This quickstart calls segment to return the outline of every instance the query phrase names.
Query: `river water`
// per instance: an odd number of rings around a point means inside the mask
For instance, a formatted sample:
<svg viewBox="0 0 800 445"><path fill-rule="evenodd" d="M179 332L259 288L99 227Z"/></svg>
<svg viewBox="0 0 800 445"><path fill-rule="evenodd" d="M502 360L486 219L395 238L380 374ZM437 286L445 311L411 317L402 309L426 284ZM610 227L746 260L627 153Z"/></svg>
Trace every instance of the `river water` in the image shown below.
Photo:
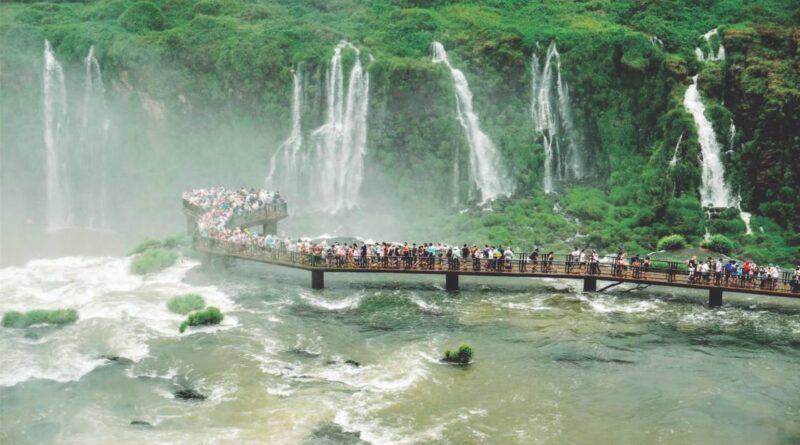
<svg viewBox="0 0 800 445"><path fill-rule="evenodd" d="M686 290L623 290L593 295L581 293L578 281L461 277L461 293L446 294L441 277L327 274L325 291L311 291L309 273L240 262L221 269L204 268L188 257L166 271L143 278L129 274L129 257L67 257L29 262L24 266L0 269L0 311L69 307L78 309L81 319L69 327L0 328L0 442L10 444L225 444L413 444L800 444L800 301L726 295L726 306L714 311L704 307L705 294ZM197 292L227 315L222 325L177 333L181 318L165 309L169 296ZM476 349L475 363L465 368L438 363L443 349L468 341ZM206 401L181 401L172 396L177 388L192 388L208 396ZM129 358L110 362L102 356ZM136 419L151 425L130 425Z"/></svg>

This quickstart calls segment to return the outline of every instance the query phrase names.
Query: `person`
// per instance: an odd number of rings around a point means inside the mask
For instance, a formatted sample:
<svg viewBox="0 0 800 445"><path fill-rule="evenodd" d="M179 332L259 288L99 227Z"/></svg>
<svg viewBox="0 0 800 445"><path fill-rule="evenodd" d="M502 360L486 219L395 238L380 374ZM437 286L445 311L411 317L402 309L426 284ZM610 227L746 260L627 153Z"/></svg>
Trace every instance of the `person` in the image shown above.
<svg viewBox="0 0 800 445"><path fill-rule="evenodd" d="M579 269L582 273L583 272L586 266L587 262L587 256L585 250L586 249L581 249L579 255Z"/></svg>
<svg viewBox="0 0 800 445"><path fill-rule="evenodd" d="M640 271L641 263L640 258L638 254L637 254L632 258L631 262L631 266L634 279L635 278L640 278Z"/></svg>
<svg viewBox="0 0 800 445"><path fill-rule="evenodd" d="M643 277L646 281L647 280L651 265L651 260L650 256L646 256L644 261L642 265Z"/></svg>
<svg viewBox="0 0 800 445"><path fill-rule="evenodd" d="M688 270L688 281L690 282L694 282L695 280L695 271L697 264L696 260L696 256L693 256L688 260L686 262Z"/></svg>
<svg viewBox="0 0 800 445"><path fill-rule="evenodd" d="M529 259L531 260L532 267L532 271L535 272L537 267L539 255L539 249L537 246L530 255Z"/></svg>
<svg viewBox="0 0 800 445"><path fill-rule="evenodd" d="M800 264L798 264L795 269L793 279L792 290L795 292L800 292Z"/></svg>

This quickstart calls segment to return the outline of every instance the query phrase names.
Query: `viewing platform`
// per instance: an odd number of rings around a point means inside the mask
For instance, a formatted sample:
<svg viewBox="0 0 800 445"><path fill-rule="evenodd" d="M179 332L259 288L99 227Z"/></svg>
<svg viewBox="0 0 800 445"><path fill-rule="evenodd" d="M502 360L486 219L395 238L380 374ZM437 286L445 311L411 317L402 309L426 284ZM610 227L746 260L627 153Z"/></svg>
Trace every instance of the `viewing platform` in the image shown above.
<svg viewBox="0 0 800 445"><path fill-rule="evenodd" d="M277 223L288 216L287 205L284 201L283 203L270 204L262 207L257 210L244 212L238 214L234 213L227 221L225 226L229 228L239 227L241 228L262 227L263 234L277 234ZM186 216L187 230L189 234L196 234L198 229L197 223L201 216L209 210L193 204L186 199L182 199L182 206L183 212Z"/></svg>
<svg viewBox="0 0 800 445"><path fill-rule="evenodd" d="M380 257L352 258L336 256L328 257L257 246L236 244L209 238L195 238L194 246L197 251L209 255L246 260L310 271L312 289L324 289L324 273L379 273L444 275L446 291L458 291L460 276L524 277L533 278L556 278L582 280L585 293L598 291L597 281L613 282L599 291L624 283L631 283L646 287L652 285L703 290L708 292L708 306L713 307L721 306L724 291L778 297L800 298L800 293L792 289L791 272L784 272L779 279L741 281L737 278L721 276L717 281L712 274L707 281L701 277L689 281L687 272L682 269L683 263L675 261L658 261L647 271L617 266L615 261L585 264L575 261L569 256L561 256L562 260L546 263L542 261L533 262L522 252L520 259L500 260L483 258L449 259L441 257Z"/></svg>

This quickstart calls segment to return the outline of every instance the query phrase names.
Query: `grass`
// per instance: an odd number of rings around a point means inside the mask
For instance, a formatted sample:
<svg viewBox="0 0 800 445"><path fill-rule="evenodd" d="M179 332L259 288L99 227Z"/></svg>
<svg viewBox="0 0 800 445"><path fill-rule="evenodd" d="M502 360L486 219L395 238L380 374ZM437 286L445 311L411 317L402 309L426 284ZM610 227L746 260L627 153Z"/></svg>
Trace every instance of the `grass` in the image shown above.
<svg viewBox="0 0 800 445"><path fill-rule="evenodd" d="M177 314L184 315L188 314L190 312L200 310L205 307L205 302L202 296L195 294L187 294L173 297L167 302L167 306L170 311Z"/></svg>
<svg viewBox="0 0 800 445"><path fill-rule="evenodd" d="M33 325L43 324L60 325L64 325L74 323L78 320L78 312L74 309L64 309L48 310L38 309L23 313L15 311L6 312L3 316L2 321L2 326L12 328L26 328Z"/></svg>
<svg viewBox="0 0 800 445"><path fill-rule="evenodd" d="M219 324L224 318L224 316L218 308L212 306L200 311L191 313L184 322L180 325L179 330L182 334L189 326L202 326Z"/></svg>
<svg viewBox="0 0 800 445"><path fill-rule="evenodd" d="M179 255L174 252L159 248L154 249L148 250L136 257L131 264L131 272L136 274L143 275L161 271L175 264Z"/></svg>

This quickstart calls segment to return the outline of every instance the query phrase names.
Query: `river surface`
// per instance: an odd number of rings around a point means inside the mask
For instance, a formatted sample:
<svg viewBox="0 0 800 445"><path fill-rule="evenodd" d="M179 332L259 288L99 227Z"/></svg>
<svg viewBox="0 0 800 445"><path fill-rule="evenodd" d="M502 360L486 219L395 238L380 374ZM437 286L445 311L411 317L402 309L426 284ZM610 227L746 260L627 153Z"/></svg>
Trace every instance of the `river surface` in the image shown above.
<svg viewBox="0 0 800 445"><path fill-rule="evenodd" d="M726 295L726 305L717 311L704 308L705 294L686 290L622 290L594 295L581 293L578 281L461 277L461 293L449 294L443 290L443 278L326 274L326 290L311 291L309 273L241 262L222 269L206 269L187 257L166 271L142 278L129 273L129 257L69 257L28 262L25 266L0 269L0 311L69 307L79 310L80 321L65 327L0 328L0 442L7 444L417 444L799 444L800 440L800 301ZM167 298L187 292L199 293L227 315L221 325L177 333L182 317L166 310ZM477 350L474 363L466 368L439 363L443 350L467 341ZM209 397L204 401L181 401L172 396L178 388L192 388ZM103 355L125 358L110 362ZM135 419L151 425L130 425Z"/></svg>

